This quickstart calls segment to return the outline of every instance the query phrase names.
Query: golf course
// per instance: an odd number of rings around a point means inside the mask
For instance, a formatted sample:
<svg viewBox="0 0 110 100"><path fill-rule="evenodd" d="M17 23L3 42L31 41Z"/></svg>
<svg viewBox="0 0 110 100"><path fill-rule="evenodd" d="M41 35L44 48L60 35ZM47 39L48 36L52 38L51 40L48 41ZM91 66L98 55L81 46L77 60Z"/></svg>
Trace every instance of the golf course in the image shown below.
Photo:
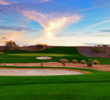
<svg viewBox="0 0 110 100"><path fill-rule="evenodd" d="M29 63L44 62L59 62L60 59L68 59L70 63L71 62L72 62L73 59L79 60L78 61L80 64L81 60L86 60L86 62L90 59L94 60L98 60L100 63L101 64L110 64L110 59L106 58L94 57L86 57L82 55L79 53L78 52L77 48L73 47L54 47L52 48L48 48L42 51L5 51L3 55L2 53L0 56L0 63ZM39 57L41 56L48 56L53 58L54 59L46 60L37 60L34 58Z"/></svg>
<svg viewBox="0 0 110 100"><path fill-rule="evenodd" d="M0 0L0 100L110 100L110 0Z"/></svg>
<svg viewBox="0 0 110 100"><path fill-rule="evenodd" d="M70 75L46 75L40 76L34 75L36 76L30 75L32 76L28 75L24 76L23 75L19 76L9 75L1 75L0 78L0 100L74 100L109 100L110 98L110 72L103 71L92 69L92 67L88 67L85 64L86 68L76 68L74 67L78 65L73 63L73 67L69 67L68 65L60 67L60 66L53 67L49 66L50 67L45 67L45 64L43 67L39 66L0 66L0 70L7 69L21 69L26 70L24 69L32 70L32 69L36 70L40 69L45 70L45 69L58 70L66 70L75 71L83 73L84 74ZM54 48L49 48L42 51L6 51L2 54L0 56L0 64L5 63L5 64L12 63L10 64L22 63L20 64L29 63L46 63L47 61L47 65L50 62L59 62L60 59L67 59L72 65L72 60L74 59L78 60L79 63L81 63L81 60L85 60L86 62L90 59L94 60L98 60L100 63L99 65L95 65L96 66L105 65L105 64L109 66L110 62L110 59L106 58L94 57L86 57L79 54L77 48L73 47L52 47ZM52 57L52 59L45 60L35 59L37 57L42 57L45 56ZM93 69L94 67L94 65L93 64Z"/></svg>

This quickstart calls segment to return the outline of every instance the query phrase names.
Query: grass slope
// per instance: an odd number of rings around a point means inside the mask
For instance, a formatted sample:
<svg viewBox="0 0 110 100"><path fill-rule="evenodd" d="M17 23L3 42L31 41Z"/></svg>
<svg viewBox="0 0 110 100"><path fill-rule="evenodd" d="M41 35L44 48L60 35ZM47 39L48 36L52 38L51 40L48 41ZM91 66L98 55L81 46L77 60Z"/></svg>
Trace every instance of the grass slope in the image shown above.
<svg viewBox="0 0 110 100"><path fill-rule="evenodd" d="M110 92L110 72L101 72L93 70L87 69L81 69L87 71L87 70L92 72L92 74L74 75L68 75L50 76L0 76L0 100L39 100L109 100L110 96L109 94Z"/></svg>
<svg viewBox="0 0 110 100"><path fill-rule="evenodd" d="M15 51L5 52L5 53L0 55L0 63L28 63L43 62L48 62L52 61L56 62L60 60L61 59L68 59L71 63L73 59L77 59L79 63L81 60L85 60L88 61L88 59L93 59L94 61L94 59L98 60L101 64L110 64L110 59L95 57L88 57L82 56L82 55L78 53L77 49L74 47L52 47L54 48L49 48L42 51ZM50 60L40 60L34 59L38 56L50 56L54 58Z"/></svg>
<svg viewBox="0 0 110 100"><path fill-rule="evenodd" d="M10 86L6 87L8 86L1 86L0 89L0 100L109 100L110 98L110 89L108 89L108 87L110 84L110 82L106 83L103 82L99 83L88 83L90 84L86 83L67 83L61 84L63 83L47 84L37 84L23 85L17 86L19 85Z"/></svg>

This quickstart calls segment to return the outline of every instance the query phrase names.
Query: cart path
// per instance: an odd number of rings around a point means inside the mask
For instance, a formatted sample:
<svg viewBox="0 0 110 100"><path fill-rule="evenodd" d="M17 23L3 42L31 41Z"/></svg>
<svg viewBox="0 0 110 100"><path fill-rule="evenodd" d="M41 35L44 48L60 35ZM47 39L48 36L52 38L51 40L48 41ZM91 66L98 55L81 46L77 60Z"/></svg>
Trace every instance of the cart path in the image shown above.
<svg viewBox="0 0 110 100"><path fill-rule="evenodd" d="M77 63L78 64L70 63L66 63L65 67L77 68L81 68L90 69L94 69L102 71L109 71L110 73L110 65L104 65L98 64L100 65L94 65L91 67L87 67L87 64L83 64ZM26 67L30 66L28 67L33 66L41 66L41 63L0 63L0 66L28 66ZM63 63L55 62L47 62L43 63L43 66L46 67L64 67L62 64Z"/></svg>

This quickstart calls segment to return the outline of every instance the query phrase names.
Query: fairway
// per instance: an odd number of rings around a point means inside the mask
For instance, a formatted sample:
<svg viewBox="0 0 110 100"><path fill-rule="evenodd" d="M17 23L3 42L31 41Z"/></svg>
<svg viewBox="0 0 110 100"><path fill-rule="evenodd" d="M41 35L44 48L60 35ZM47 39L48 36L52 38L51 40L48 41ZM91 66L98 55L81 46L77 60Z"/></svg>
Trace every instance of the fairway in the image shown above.
<svg viewBox="0 0 110 100"><path fill-rule="evenodd" d="M110 72L101 72L90 69L79 69L83 71L88 71L92 72L91 74L73 75L66 75L48 76L0 76L0 100L36 100L34 99L41 100L109 100L110 96L109 94L110 92ZM68 67L67 69L69 69Z"/></svg>
<svg viewBox="0 0 110 100"><path fill-rule="evenodd" d="M110 0L0 0L0 100L110 100Z"/></svg>
<svg viewBox="0 0 110 100"><path fill-rule="evenodd" d="M58 68L63 69L72 69L77 70L84 71L84 74L76 75L62 75L44 76L0 76L0 100L109 100L110 96L110 72L103 72L90 69L74 68L72 68L60 67L58 65L57 70ZM86 60L87 63L88 59L97 60L101 63L99 64L110 64L110 59L101 58L93 57L87 57L80 55L75 47L55 47L47 49L46 49L42 51L7 51L0 55L0 63L27 63L46 62L59 62L60 59L68 59L71 63L73 59L77 59L79 63L82 60ZM2 66L0 67L9 68L40 68L42 67L32 66ZM40 56L48 56L53 58L54 59L44 60L39 60L34 58L38 57ZM43 67L44 69L50 67L50 66L46 67Z"/></svg>
<svg viewBox="0 0 110 100"><path fill-rule="evenodd" d="M10 54L8 55L17 56L31 56L35 57L42 56L46 56L57 57L61 57L65 56L63 57L68 56L72 56L74 55L66 54L51 54L47 53L49 54L43 53L39 54L41 53L36 54L38 53L26 53L22 54L18 53L20 54Z"/></svg>
<svg viewBox="0 0 110 100"><path fill-rule="evenodd" d="M104 83L106 82L99 82L97 83L65 83L61 84L63 83L41 84L32 84L22 85L0 86L0 100L45 100L43 99L48 100L109 100L110 98L110 89L108 89L108 86L110 86L110 82Z"/></svg>

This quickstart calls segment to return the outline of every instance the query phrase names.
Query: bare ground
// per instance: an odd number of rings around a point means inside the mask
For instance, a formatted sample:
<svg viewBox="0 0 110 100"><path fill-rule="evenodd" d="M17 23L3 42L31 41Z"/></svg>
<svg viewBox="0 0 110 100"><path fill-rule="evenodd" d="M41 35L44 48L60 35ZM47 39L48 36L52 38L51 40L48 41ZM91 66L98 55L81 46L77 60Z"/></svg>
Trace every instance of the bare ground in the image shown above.
<svg viewBox="0 0 110 100"><path fill-rule="evenodd" d="M79 53L84 56L91 57L99 57L106 58L110 58L109 53L110 55L110 47L100 47L101 51L100 53L96 53L92 52L91 48L93 47L86 46L88 47L84 46L83 46L81 47L75 47L77 48Z"/></svg>
<svg viewBox="0 0 110 100"><path fill-rule="evenodd" d="M92 69L103 71L107 71L110 72L110 65L100 65L102 64L96 65L91 66L93 67L88 67L87 64L79 64L81 63L76 64L72 63L67 63L65 64L67 65L63 66L62 63L56 62L46 62L42 64L44 65L42 66L47 67L68 67L75 68L79 68ZM30 66L28 67L33 66L41 66L41 63L1 63L0 66Z"/></svg>

